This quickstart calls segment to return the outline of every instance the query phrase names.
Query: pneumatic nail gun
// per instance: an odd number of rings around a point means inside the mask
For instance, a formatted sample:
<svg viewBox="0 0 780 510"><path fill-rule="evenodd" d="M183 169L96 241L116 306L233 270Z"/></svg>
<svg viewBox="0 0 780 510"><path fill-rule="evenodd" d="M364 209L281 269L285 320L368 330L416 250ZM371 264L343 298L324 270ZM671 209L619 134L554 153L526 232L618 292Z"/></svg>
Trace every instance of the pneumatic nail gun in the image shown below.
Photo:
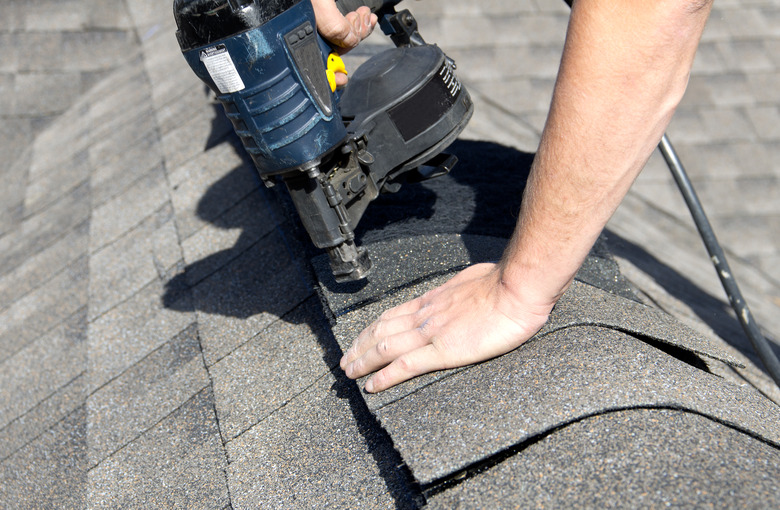
<svg viewBox="0 0 780 510"><path fill-rule="evenodd" d="M378 15L381 30L390 37L395 46L371 57L354 72L345 88L337 90L333 73L343 70L343 63L333 49L319 36L310 0L174 0L174 13L178 27L177 38L185 58L197 76L214 91L267 187L281 180L286 185L302 223L315 246L328 252L334 277L340 282L364 278L372 267L366 249L356 245L354 231L368 204L383 192L396 192L404 180L422 180L447 173L458 159L442 152L462 132L473 111L472 100L455 75L455 64L435 45L427 44L419 34L414 16L407 10L395 12L399 0L340 0L336 3L343 14L366 4Z"/></svg>

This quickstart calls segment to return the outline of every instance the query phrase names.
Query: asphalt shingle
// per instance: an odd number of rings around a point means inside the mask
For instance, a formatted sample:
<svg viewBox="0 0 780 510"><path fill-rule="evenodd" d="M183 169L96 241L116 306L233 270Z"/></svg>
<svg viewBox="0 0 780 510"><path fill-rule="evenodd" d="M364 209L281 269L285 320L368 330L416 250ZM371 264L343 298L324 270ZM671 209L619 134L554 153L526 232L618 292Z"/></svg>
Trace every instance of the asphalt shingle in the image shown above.
<svg viewBox="0 0 780 510"><path fill-rule="evenodd" d="M8 425L71 382L82 374L86 355L87 322L86 317L86 308L82 308L61 324L28 345L12 356L5 358L0 367L0 431Z"/></svg>
<svg viewBox="0 0 780 510"><path fill-rule="evenodd" d="M8 461L10 466L14 466L14 461L10 460L16 452L22 450L25 446L33 443L42 435L47 433L77 409L83 407L87 396L87 375L83 372L72 380L41 400L33 407L9 423L0 430L0 463Z"/></svg>
<svg viewBox="0 0 780 510"><path fill-rule="evenodd" d="M639 409L604 414L591 417L530 441L517 451L514 456L441 493L428 498L429 507L445 509L501 506L610 507L708 506L714 502L723 506L768 507L778 504L776 478L780 476L777 449L729 427L692 413L663 409ZM669 427L658 427L661 422Z"/></svg>
<svg viewBox="0 0 780 510"><path fill-rule="evenodd" d="M756 392L730 384L677 360L634 338L601 328L575 327L528 342L508 355L458 372L377 411L377 418L393 439L395 445L421 484L429 484L553 428L608 410L642 407L670 407L687 409L744 430L780 446L780 434L774 425L780 417L778 407ZM478 388L483 391L463 391Z"/></svg>
<svg viewBox="0 0 780 510"><path fill-rule="evenodd" d="M83 256L70 264L62 271L35 290L15 302L0 314L0 359L4 360L12 356L44 334L59 326L75 313L87 305L87 285L86 278L88 258Z"/></svg>
<svg viewBox="0 0 780 510"><path fill-rule="evenodd" d="M89 221L84 221L69 231L60 239L38 253L29 257L19 266L14 270L0 277L0 308L6 308L12 305L15 301L38 288L87 252L89 228Z"/></svg>
<svg viewBox="0 0 780 510"><path fill-rule="evenodd" d="M203 280L194 287L192 306L196 310L206 363L211 366L312 295L312 290L307 288L299 270L278 233L274 230L220 270ZM173 305L166 301L166 306ZM181 272L177 278L184 276Z"/></svg>
<svg viewBox="0 0 780 510"><path fill-rule="evenodd" d="M228 470L233 506L238 507L370 508L411 507L413 492L407 487L404 473L397 463L397 456L374 430L356 421L355 414L365 413L354 400L360 395L350 394L343 376L334 377L329 371L300 395L227 445L230 462Z"/></svg>
<svg viewBox="0 0 780 510"><path fill-rule="evenodd" d="M176 308L187 309L191 307L191 294L184 291L170 307L164 307L160 297L163 292L163 284L158 280L154 280L127 300L91 321L89 325L89 351L88 370L90 387L92 392L137 363L195 321L195 316L191 313L183 313Z"/></svg>
<svg viewBox="0 0 780 510"><path fill-rule="evenodd" d="M227 439L231 440L289 403L323 377L339 358L334 342L325 340L330 338L330 331L315 299L311 298L302 305L261 331L258 335L223 358L211 368L215 396L221 429Z"/></svg>
<svg viewBox="0 0 780 510"><path fill-rule="evenodd" d="M93 319L129 298L156 278L165 279L169 270L176 267L181 260L181 255L173 219L172 209L168 203L157 211L153 211L142 223L114 243L99 250L90 257L90 277L89 282L90 318Z"/></svg>
<svg viewBox="0 0 780 510"><path fill-rule="evenodd" d="M55 504L63 508L78 508L83 506L88 498L86 447L87 426L85 409L82 405L46 431L5 459L0 465L0 501L9 504L21 504L31 507L47 507Z"/></svg>
<svg viewBox="0 0 780 510"><path fill-rule="evenodd" d="M87 183L82 183L71 191L64 194L55 202L37 214L25 218L14 228L0 238L0 274L6 274L20 266L27 258L40 252L58 241L70 230L79 226L90 216L89 189Z"/></svg>
<svg viewBox="0 0 780 510"><path fill-rule="evenodd" d="M143 432L167 416L209 384L209 379L203 363L197 331L197 327L193 324L172 337L169 341L109 382L95 390L87 400L89 434L87 439L89 464L93 466L134 440Z"/></svg>
<svg viewBox="0 0 780 510"><path fill-rule="evenodd" d="M227 507L230 501L225 472L227 465L216 419L212 394L208 388L201 391L132 442L90 470L88 474L90 505L99 508L113 508L123 506L134 506L218 509Z"/></svg>
<svg viewBox="0 0 780 510"><path fill-rule="evenodd" d="M581 501L666 503L675 491L679 500L700 504L776 496L777 409L748 385L778 399L727 307L664 164L655 156L612 221L606 240L628 278L600 247L577 276L605 293L579 282L561 303L545 333L507 356L479 365L422 377L379 395L365 395L334 366L354 335L385 309L442 282L463 263L497 259L514 225L525 178L546 115L569 11L562 2L531 0L408 2L427 41L437 43L458 63L458 75L475 100L476 112L461 139L450 148L461 160L450 175L382 196L370 206L358 229L358 241L370 248L376 269L367 285L334 286L321 259L315 263L331 328L308 280L304 243L281 207L285 190L266 191L261 185L218 106L190 70L177 47L171 3L154 0L9 0L0 2L0 178L0 368L0 506L253 508L258 506L417 507L423 501L419 481L433 506L489 506L491 496L511 504ZM777 7L769 1L735 0L715 5L683 104L669 130L726 244L755 313L774 341L780 327L778 262L778 152L774 124L778 97ZM378 34L347 58L350 69L389 43ZM632 289L646 302L671 311L700 334L693 333L636 301ZM688 349L747 364L744 370L708 360L706 368ZM715 350L700 336L725 338Z"/></svg>

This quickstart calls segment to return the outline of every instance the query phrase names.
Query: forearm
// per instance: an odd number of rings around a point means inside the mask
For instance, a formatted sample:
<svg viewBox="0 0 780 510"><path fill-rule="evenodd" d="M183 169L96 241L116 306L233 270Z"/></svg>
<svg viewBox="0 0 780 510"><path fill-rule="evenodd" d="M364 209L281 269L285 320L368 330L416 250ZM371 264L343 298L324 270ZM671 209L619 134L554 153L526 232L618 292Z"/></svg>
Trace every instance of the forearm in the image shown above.
<svg viewBox="0 0 780 510"><path fill-rule="evenodd" d="M351 379L376 372L366 383L367 392L380 391L420 374L486 360L516 348L540 330L551 309L570 282L597 237L658 142L684 90L692 60L710 5L684 0L576 0L551 109L523 199L517 228L500 264L472 265L439 287L387 311L359 335L340 363Z"/></svg>
<svg viewBox="0 0 780 510"><path fill-rule="evenodd" d="M678 0L621 0L576 0L572 11L565 48L549 114L524 195L516 231L500 265L502 283L517 301L543 309L554 304L569 284L593 244L659 141L684 91L695 52L710 7L708 1Z"/></svg>

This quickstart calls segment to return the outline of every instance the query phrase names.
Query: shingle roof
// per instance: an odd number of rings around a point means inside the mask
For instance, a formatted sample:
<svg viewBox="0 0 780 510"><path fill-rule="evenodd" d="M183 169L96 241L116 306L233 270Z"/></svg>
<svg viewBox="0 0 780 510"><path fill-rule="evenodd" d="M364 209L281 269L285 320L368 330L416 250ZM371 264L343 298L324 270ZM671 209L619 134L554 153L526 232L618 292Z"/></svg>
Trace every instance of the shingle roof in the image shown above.
<svg viewBox="0 0 780 510"><path fill-rule="evenodd" d="M229 125L183 61L174 37L169 3L146 0L107 3L94 0L0 2L0 111L1 187L0 242L0 507L375 508L430 506L655 505L662 503L777 506L780 458L777 398L726 311L697 242L653 160L541 334L520 349L484 364L425 376L378 395L365 394L337 368L339 356L356 332L385 308L441 282L465 263L498 259L509 234L554 76L566 19L566 8L523 2L483 4L433 0L411 4L428 40L438 42L459 64L459 74L477 102L476 117L453 149L461 161L450 176L410 186L371 205L359 229L360 242L369 248L376 268L368 283L336 287L288 212L284 193L262 188ZM770 242L778 211L776 172L777 62L770 2L717 8L705 36L689 92L671 132L690 167L703 184L703 198L719 205L716 218L754 309L774 341L780 329L780 283L772 270L780 248ZM371 41L353 55L352 64L376 50Z"/></svg>

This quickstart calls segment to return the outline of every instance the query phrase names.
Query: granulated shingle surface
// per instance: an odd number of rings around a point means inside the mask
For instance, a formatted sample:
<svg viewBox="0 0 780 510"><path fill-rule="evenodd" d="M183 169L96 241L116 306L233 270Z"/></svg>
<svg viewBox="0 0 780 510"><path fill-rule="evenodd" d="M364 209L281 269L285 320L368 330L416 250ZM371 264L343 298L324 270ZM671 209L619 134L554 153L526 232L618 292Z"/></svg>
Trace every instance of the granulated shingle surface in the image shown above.
<svg viewBox="0 0 780 510"><path fill-rule="evenodd" d="M226 460L213 407L213 397L209 389L204 389L188 400L180 407L150 428L128 445L89 471L90 505L99 508L110 508L141 505L156 508L198 508L202 509L223 508L230 502L225 474Z"/></svg>
<svg viewBox="0 0 780 510"><path fill-rule="evenodd" d="M780 446L780 433L776 426L780 417L780 408L753 390L739 387L684 363L632 337L604 328L572 327L529 342L507 355L456 373L376 411L376 415L416 477L424 485L561 425L610 410L640 407L669 407L687 409L727 423Z"/></svg>
<svg viewBox="0 0 780 510"><path fill-rule="evenodd" d="M313 293L311 289L306 288L282 237L275 230L266 235L220 270L201 281L193 289L193 305L197 313L206 363L210 366L306 299ZM176 286L169 283L166 295L175 295Z"/></svg>
<svg viewBox="0 0 780 510"><path fill-rule="evenodd" d="M0 508L418 508L425 500L440 507L551 506L656 506L684 501L693 506L762 506L764 494L780 494L776 470L777 412L750 384L774 398L723 302L706 260L662 161L654 156L617 213L605 240L634 243L617 253L622 267L640 266L646 278L626 280L600 241L577 275L578 282L557 308L546 332L509 355L475 366L420 377L379 395L366 395L337 368L338 357L354 336L384 310L446 280L465 263L498 260L516 221L525 182L549 104L569 11L562 2L474 2L470 0L407 2L426 40L437 44L458 63L458 75L476 103L474 115L462 137L447 150L460 159L449 175L379 196L357 226L357 242L369 248L376 269L365 285L335 286L319 260L312 275L307 239L298 235L296 213L284 210L285 186L266 191L220 106L188 68L176 41L170 2L151 0L1 0L0 5L0 178ZM777 66L770 23L778 11L766 2L740 1L714 8L686 97L669 129L713 218L749 296L754 313L771 333L778 331L775 223L777 223ZM680 315L669 295L693 309L692 328L705 324L728 342L717 349L657 311L651 303ZM348 69L390 44L379 34L346 58ZM693 353L728 361L738 358L749 366L744 370ZM312 285L319 277L323 307Z"/></svg>
<svg viewBox="0 0 780 510"><path fill-rule="evenodd" d="M548 321L536 336L541 336L557 330L578 325L602 326L640 336L647 337L737 366L740 362L691 329L681 324L673 318L657 309L637 303L633 301L613 295L595 287L575 281L557 304Z"/></svg>
<svg viewBox="0 0 780 510"><path fill-rule="evenodd" d="M452 274L455 270L468 264L484 262L496 262L501 259L507 243L505 238L467 234L442 234L409 235L394 239L376 241L364 245L368 250L373 262L371 271L365 280L337 284L332 276L327 255L323 254L312 259L312 264L317 277L324 303L335 317L341 316L355 307L381 299L398 287L408 285L418 280L444 273ZM599 240L577 275L578 280L590 283L613 293L629 299L636 299L621 275L615 262L606 250L603 241Z"/></svg>
<svg viewBox="0 0 780 510"><path fill-rule="evenodd" d="M668 406L687 409L713 417L778 442L780 434L764 421L765 412L780 417L776 407L751 391L737 387L674 358L625 333L636 334L700 354L734 362L732 358L689 329L656 310L639 303L576 281L537 337L510 354L479 365L424 375L376 395L363 395L417 479L425 486L555 427L613 409ZM356 309L338 317L334 334L344 350L359 332L386 309L421 294L447 280L451 275L440 275L411 286L386 290L379 302L359 305ZM591 282L598 283L598 277L611 278L611 271L592 272ZM744 412L743 405L750 400L750 412ZM604 263L594 260L591 268Z"/></svg>
<svg viewBox="0 0 780 510"><path fill-rule="evenodd" d="M175 410L181 400L188 399L208 385L208 375L203 366L196 327L190 325L165 344L89 396L87 406L90 418L90 433L88 439L90 466L94 465L132 440Z"/></svg>
<svg viewBox="0 0 780 510"><path fill-rule="evenodd" d="M410 236L376 242L366 245L372 260L372 270L368 277L362 281L337 284L332 277L327 255L316 256L312 261L318 279L325 304L336 317L341 316L357 305L381 299L390 291L419 279L440 273L451 273L454 268L473 262L496 261L500 259L506 244L506 239L492 237L455 234L435 234Z"/></svg>
<svg viewBox="0 0 780 510"><path fill-rule="evenodd" d="M412 496L388 443L380 441L375 432L354 420L364 412L355 400L360 395L345 387L345 376L334 377L329 371L290 402L228 444L231 496L236 507L284 508L289 507L324 508L410 508Z"/></svg>
<svg viewBox="0 0 780 510"><path fill-rule="evenodd" d="M780 454L777 449L730 427L693 413L664 409L636 409L593 416L554 431L531 443L503 462L428 499L429 507L438 509L471 508L585 507L592 508L619 507L710 507L771 508L780 504L777 480L780 476Z"/></svg>
<svg viewBox="0 0 780 510"><path fill-rule="evenodd" d="M327 323L317 310L318 304L315 298L310 298L301 306L266 328L247 343L236 349L213 366L211 370L217 408L223 433L229 439L233 439L280 408L323 376L336 362L338 356L333 342L323 345L322 338L329 334Z"/></svg>
<svg viewBox="0 0 780 510"><path fill-rule="evenodd" d="M50 428L3 460L0 466L0 500L8 507L19 505L31 508L52 506L55 502L63 508L82 508L88 496L87 475L87 451L85 439L87 432L87 420L85 406L80 406Z"/></svg>

